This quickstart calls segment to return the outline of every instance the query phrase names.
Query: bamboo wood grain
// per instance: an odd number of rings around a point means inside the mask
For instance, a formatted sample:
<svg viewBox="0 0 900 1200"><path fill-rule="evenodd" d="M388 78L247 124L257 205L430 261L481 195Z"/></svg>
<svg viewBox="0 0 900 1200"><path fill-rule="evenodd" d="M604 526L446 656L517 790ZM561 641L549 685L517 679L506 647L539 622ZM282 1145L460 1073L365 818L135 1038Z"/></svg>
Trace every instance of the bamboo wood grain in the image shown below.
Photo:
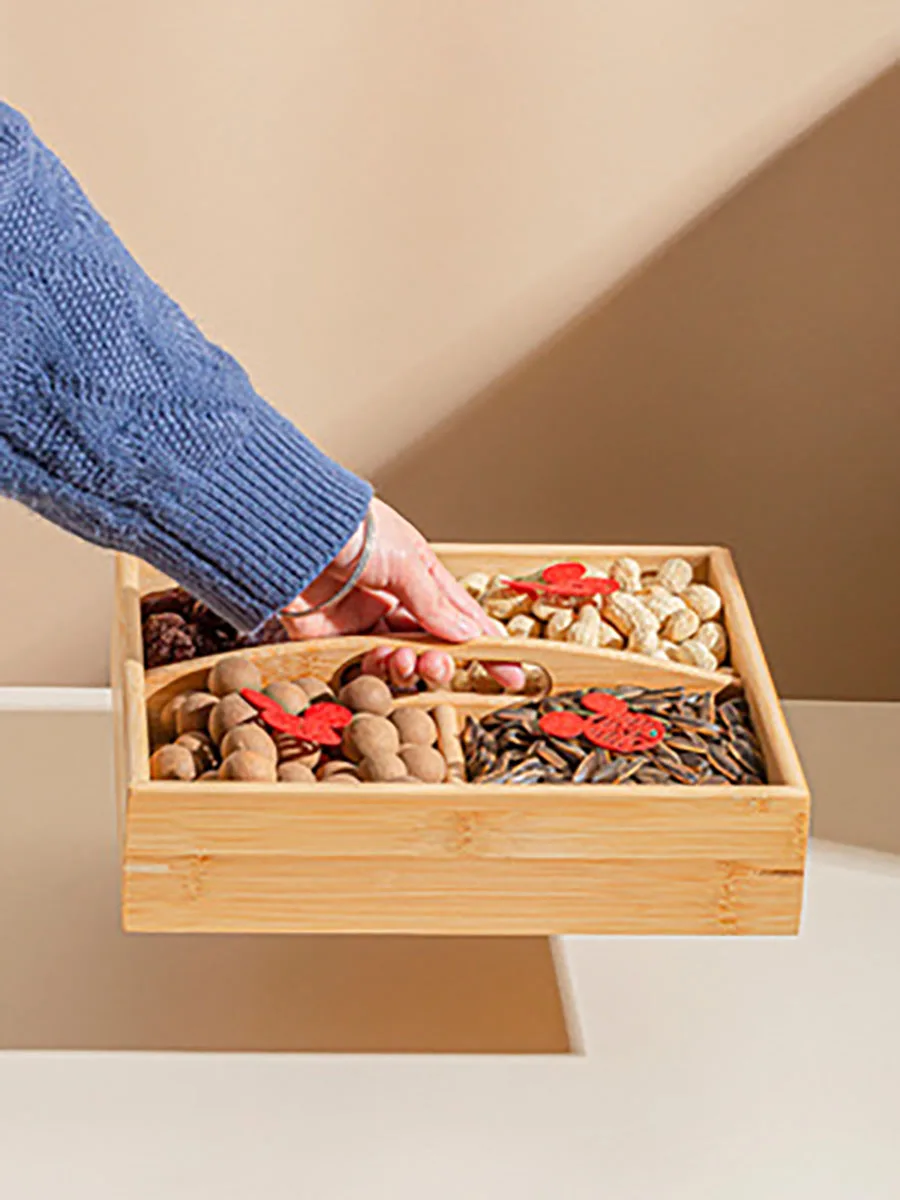
<svg viewBox="0 0 900 1200"><path fill-rule="evenodd" d="M481 934L488 928L503 934L609 933L614 934L795 934L803 879L802 871L759 871L738 863L703 860L469 860L465 862L386 858L297 860L293 857L216 855L174 861L167 872L126 873L124 888L125 928L139 930L287 932L300 928L314 932Z"/></svg>
<svg viewBox="0 0 900 1200"><path fill-rule="evenodd" d="M344 668L376 647L414 646L421 651L435 649L451 654L458 663L483 661L532 664L544 668L557 691L597 686L630 685L652 688L682 686L692 690L718 691L734 682L732 675L622 651L586 648L576 644L539 639L479 638L458 646L418 636L392 637L367 635L321 639L257 647L241 652L259 667L265 684L280 679L291 679L309 675L330 680ZM206 674L225 654L160 667L146 673L147 703L153 722L169 699L179 690L203 687ZM458 706L465 704L466 693L444 692L440 701Z"/></svg>
<svg viewBox="0 0 900 1200"><path fill-rule="evenodd" d="M715 547L445 546L435 547L453 572L527 573L551 561L574 559L599 567L626 553L650 568L677 554L722 593L735 666L741 673L766 756L771 782L760 787L607 785L518 787L456 783L440 785L368 785L354 790L298 784L167 784L146 782L146 720L176 689L200 685L213 658L142 674L140 663L139 594L168 584L164 577L136 564L118 578L119 600L132 614L116 633L116 688L131 716L120 723L129 775L123 874L123 920L127 929L154 931L362 932L489 934L629 933L634 934L794 934L800 918L809 808L808 791L730 554ZM642 656L519 639L452 648L457 656L543 663L558 689L629 682L651 687L672 685L673 669ZM329 675L379 642L366 637L250 650L268 680L304 674ZM447 692L407 697L401 704L450 705L459 717L507 705L517 697ZM671 664L691 686L719 688L732 680L727 672L705 673Z"/></svg>

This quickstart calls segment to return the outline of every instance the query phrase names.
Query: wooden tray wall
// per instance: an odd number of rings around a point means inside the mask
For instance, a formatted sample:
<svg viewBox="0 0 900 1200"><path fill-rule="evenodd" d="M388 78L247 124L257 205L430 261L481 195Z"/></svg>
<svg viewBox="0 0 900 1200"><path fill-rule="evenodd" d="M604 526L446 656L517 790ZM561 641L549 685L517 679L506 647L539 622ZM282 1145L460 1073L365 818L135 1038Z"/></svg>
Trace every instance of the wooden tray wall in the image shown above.
<svg viewBox="0 0 900 1200"><path fill-rule="evenodd" d="M123 918L127 930L306 932L522 933L784 934L796 932L800 916L808 819L808 791L731 557L715 547L449 546L436 547L441 557L459 576L476 569L522 574L553 560L572 558L600 567L625 552L652 568L675 553L688 558L722 595L734 666L742 677L767 763L770 783L758 786L536 785L372 785L351 789L305 785L170 784L149 782L148 714L171 679L171 668L143 673L139 597L170 582L132 559L120 558L114 656L123 864ZM250 653L279 677L279 656L295 646L261 647ZM204 669L200 662L181 664L177 677ZM521 643L522 661L529 661L529 643Z"/></svg>

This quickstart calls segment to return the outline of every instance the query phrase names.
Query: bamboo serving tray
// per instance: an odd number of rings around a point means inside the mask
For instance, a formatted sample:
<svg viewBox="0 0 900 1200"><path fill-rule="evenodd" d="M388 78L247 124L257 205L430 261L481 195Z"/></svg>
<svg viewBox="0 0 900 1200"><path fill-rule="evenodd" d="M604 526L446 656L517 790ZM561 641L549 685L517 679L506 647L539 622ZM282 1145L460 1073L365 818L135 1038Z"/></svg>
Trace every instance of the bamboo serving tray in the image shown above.
<svg viewBox="0 0 900 1200"><path fill-rule="evenodd" d="M685 556L722 597L731 650L730 666L744 684L770 780L764 785L608 785L372 784L342 789L339 785L151 782L149 775L150 738L160 710L174 692L199 685L217 656L144 671L139 599L172 582L132 557L118 558L113 646L113 679L124 929L131 931L180 932L496 934L795 934L800 926L810 796L731 556L718 547L656 547L440 545L436 552L458 577L478 569L520 575L562 558L599 568L626 553L651 569L673 555ZM730 671L708 672L625 652L597 651L546 640L515 639L448 648L459 662L503 659L541 665L553 691L620 684L717 690L734 680ZM363 637L291 643L242 651L261 668L265 682L308 675L330 678L385 638ZM515 697L431 692L402 702L453 705L460 719L515 702Z"/></svg>

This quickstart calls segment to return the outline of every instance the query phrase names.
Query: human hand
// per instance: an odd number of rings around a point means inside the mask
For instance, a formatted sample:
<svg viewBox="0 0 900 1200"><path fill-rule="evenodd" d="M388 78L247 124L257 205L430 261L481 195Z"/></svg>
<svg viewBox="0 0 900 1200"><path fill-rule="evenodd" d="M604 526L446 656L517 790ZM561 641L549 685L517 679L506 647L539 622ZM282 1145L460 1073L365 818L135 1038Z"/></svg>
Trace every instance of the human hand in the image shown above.
<svg viewBox="0 0 900 1200"><path fill-rule="evenodd" d="M496 636L502 631L437 558L422 535L396 511L376 498L370 507L375 526L372 551L356 587L333 607L307 617L281 616L289 635L296 640L352 634L424 631L445 642L463 642L481 636ZM437 687L448 685L454 669L451 655L430 649L418 655L413 647L375 649L363 662L363 670L387 678L398 687L410 687L420 678ZM326 570L288 607L299 612L329 599L349 577L363 547L364 533L362 526ZM524 686L524 672L515 665L487 664L492 675L505 687L515 690Z"/></svg>

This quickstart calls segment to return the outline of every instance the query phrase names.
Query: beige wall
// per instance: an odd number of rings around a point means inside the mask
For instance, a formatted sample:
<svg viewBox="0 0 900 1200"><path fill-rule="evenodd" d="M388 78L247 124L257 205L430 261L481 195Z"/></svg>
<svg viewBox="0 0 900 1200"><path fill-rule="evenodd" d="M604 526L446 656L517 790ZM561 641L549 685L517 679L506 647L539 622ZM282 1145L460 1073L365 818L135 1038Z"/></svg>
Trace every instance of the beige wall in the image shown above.
<svg viewBox="0 0 900 1200"><path fill-rule="evenodd" d="M897 444L898 200L896 83L888 77L742 188L747 173L864 85L897 54L896 0L648 0L612 6L588 0L456 0L308 3L161 0L152 6L0 0L0 69L4 90L68 162L146 268L246 364L261 391L339 457L376 478L434 536L717 538L733 543L746 567L781 686L792 695L897 696L900 638L871 633L865 654L825 649L854 594L848 581L832 584L829 561L882 588L866 612L887 630L897 494L888 451ZM7 505L0 505L0 542L15 567L0 579L0 620L8 635L0 652L0 682L93 682L103 680L109 573L106 559ZM580 428L580 464L608 469L614 497L588 509L568 483L567 440L550 430ZM533 519L507 501L521 465L545 481ZM634 275L644 259L735 186L724 206ZM427 445L445 465L434 486L424 468ZM654 467L634 499L629 485L643 462ZM673 410L688 407L691 437ZM611 430L626 453L602 440Z"/></svg>

